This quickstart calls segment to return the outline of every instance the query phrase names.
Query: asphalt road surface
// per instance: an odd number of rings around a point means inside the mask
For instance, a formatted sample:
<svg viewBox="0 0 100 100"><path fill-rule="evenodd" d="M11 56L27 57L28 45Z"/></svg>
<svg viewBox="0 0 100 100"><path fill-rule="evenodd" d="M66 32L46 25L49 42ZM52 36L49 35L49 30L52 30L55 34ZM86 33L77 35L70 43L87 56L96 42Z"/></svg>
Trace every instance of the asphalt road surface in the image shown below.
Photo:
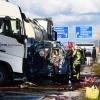
<svg viewBox="0 0 100 100"><path fill-rule="evenodd" d="M87 84L84 85L84 81L83 83L79 84L77 83L76 87L74 84L74 88L75 86L76 88L77 89L71 90L70 91L66 89L68 88L67 85L64 85L60 86L62 85L55 86L57 85L51 86L45 87L47 86L42 87L36 86L25 89L24 88L22 89L18 87L7 87L9 88L3 87L5 88L1 87L0 88L0 100L85 100L83 99L84 97L84 93L85 91L83 90L78 89L85 86L85 85L89 85ZM81 73L81 75L86 76L90 76L91 78L91 71L90 67L85 66L87 67L83 67L83 69ZM96 80L96 84L100 90L100 77L97 77ZM81 85L81 86L77 88L80 84ZM73 97L74 99L71 98Z"/></svg>
<svg viewBox="0 0 100 100"><path fill-rule="evenodd" d="M74 100L81 100L83 95L82 96L82 92L78 90L72 91L68 92L70 91L56 91L52 90L54 91L48 91L34 92L29 93L19 92L12 92L14 91L10 92L7 92L3 94L1 94L0 100L64 100L68 99L69 100L73 100L70 98L77 98Z"/></svg>

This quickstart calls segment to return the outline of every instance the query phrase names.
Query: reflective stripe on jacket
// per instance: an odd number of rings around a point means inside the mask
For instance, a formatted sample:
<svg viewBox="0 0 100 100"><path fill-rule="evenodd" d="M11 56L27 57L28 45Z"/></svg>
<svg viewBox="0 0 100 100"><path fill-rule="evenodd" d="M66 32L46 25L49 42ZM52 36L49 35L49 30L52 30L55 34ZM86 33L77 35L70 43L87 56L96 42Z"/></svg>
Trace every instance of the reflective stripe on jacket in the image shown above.
<svg viewBox="0 0 100 100"><path fill-rule="evenodd" d="M76 65L81 64L81 60L80 62L81 58L81 52L79 50L75 50L73 54L74 59L73 64Z"/></svg>

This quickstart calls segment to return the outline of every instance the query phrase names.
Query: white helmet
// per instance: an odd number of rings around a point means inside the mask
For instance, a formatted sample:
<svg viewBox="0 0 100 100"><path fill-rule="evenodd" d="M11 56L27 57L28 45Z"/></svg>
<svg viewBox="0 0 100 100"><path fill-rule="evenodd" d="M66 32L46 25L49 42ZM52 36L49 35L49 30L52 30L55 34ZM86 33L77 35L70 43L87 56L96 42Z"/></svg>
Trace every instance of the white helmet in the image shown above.
<svg viewBox="0 0 100 100"><path fill-rule="evenodd" d="M75 46L75 49L80 49L79 46Z"/></svg>

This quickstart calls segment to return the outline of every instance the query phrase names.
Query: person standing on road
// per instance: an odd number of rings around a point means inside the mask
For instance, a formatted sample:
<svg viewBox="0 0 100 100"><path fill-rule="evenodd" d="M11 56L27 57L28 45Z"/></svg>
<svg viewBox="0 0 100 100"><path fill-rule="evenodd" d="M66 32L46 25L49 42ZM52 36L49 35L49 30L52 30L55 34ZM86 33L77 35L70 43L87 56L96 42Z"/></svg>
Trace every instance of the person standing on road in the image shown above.
<svg viewBox="0 0 100 100"><path fill-rule="evenodd" d="M72 56L73 58L73 65L71 69L71 79L72 83L77 82L79 82L80 78L80 73L81 59L81 53L79 47L76 46Z"/></svg>
<svg viewBox="0 0 100 100"><path fill-rule="evenodd" d="M97 48L93 47L92 54L93 63L97 62L96 61L96 49Z"/></svg>
<svg viewBox="0 0 100 100"><path fill-rule="evenodd" d="M91 64L91 53L88 49L86 52L86 61L87 59L86 63L89 67Z"/></svg>
<svg viewBox="0 0 100 100"><path fill-rule="evenodd" d="M84 65L85 63L86 57L85 53L86 52L84 47L84 49L80 48L81 56L81 64Z"/></svg>
<svg viewBox="0 0 100 100"><path fill-rule="evenodd" d="M72 48L67 48L67 51L65 59L66 61L67 72L69 77L70 77L71 72L71 68L73 64L73 60L72 56L73 52Z"/></svg>
<svg viewBox="0 0 100 100"><path fill-rule="evenodd" d="M59 72L59 61L60 63L59 50L57 49L53 49L52 52L52 58L51 62L53 65L53 72L54 76L58 74Z"/></svg>

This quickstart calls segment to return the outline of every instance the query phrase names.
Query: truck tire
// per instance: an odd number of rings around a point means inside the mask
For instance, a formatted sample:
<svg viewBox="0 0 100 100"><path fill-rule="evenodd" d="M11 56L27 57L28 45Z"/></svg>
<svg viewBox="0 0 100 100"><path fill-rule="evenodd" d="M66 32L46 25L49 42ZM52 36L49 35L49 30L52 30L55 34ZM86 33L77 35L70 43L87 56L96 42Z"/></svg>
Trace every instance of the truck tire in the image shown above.
<svg viewBox="0 0 100 100"><path fill-rule="evenodd" d="M7 82L8 81L9 73L7 73L6 69L2 67L0 67L0 85Z"/></svg>

